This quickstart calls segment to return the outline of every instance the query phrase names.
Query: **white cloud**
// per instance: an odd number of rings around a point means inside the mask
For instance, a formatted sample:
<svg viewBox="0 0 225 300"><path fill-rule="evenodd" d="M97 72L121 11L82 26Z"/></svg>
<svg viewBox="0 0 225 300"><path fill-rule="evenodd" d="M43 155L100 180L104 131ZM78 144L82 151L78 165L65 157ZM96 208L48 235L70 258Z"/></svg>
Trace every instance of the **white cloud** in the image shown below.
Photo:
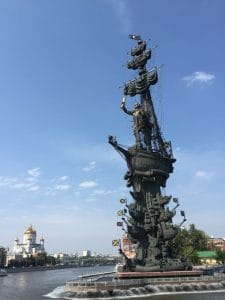
<svg viewBox="0 0 225 300"><path fill-rule="evenodd" d="M85 200L87 203L91 203L96 201L96 199L94 198L88 198Z"/></svg>
<svg viewBox="0 0 225 300"><path fill-rule="evenodd" d="M130 10L128 5L128 1L122 0L110 0L109 2L111 5L115 13L117 18L119 21L121 25L121 27L124 33L131 33L132 29L133 25L132 27L131 15Z"/></svg>
<svg viewBox="0 0 225 300"><path fill-rule="evenodd" d="M104 195L106 191L105 190L97 189L99 190L94 190L92 194L95 195Z"/></svg>
<svg viewBox="0 0 225 300"><path fill-rule="evenodd" d="M28 191L34 191L39 189L39 188L36 183L37 179L35 177L31 177L24 180L16 177L0 177L0 187L7 187L10 189L15 189L20 190L25 189Z"/></svg>
<svg viewBox="0 0 225 300"><path fill-rule="evenodd" d="M92 195L107 195L115 193L119 192L116 190L107 190L99 189L95 189L92 193Z"/></svg>
<svg viewBox="0 0 225 300"><path fill-rule="evenodd" d="M27 170L27 173L32 177L39 177L41 173L40 170L40 168L35 168Z"/></svg>
<svg viewBox="0 0 225 300"><path fill-rule="evenodd" d="M12 184L11 183L10 188L17 189L29 188L30 186L30 184L24 183L14 183L16 184Z"/></svg>
<svg viewBox="0 0 225 300"><path fill-rule="evenodd" d="M186 81L187 86L190 86L194 84L194 83L211 84L214 79L215 79L215 75L213 74L208 73L200 71L197 71L188 76L183 77L183 80Z"/></svg>
<svg viewBox="0 0 225 300"><path fill-rule="evenodd" d="M63 182L67 180L68 180L69 177L65 175L64 176L56 177L55 177L51 179L50 178L50 182L55 182L53 183L58 182L62 182L63 180Z"/></svg>
<svg viewBox="0 0 225 300"><path fill-rule="evenodd" d="M25 180L32 183L33 183L37 181L37 178L35 177L29 177Z"/></svg>
<svg viewBox="0 0 225 300"><path fill-rule="evenodd" d="M32 186L28 188L27 191L35 191L39 190L39 186Z"/></svg>
<svg viewBox="0 0 225 300"><path fill-rule="evenodd" d="M18 181L18 178L14 177L0 177L0 187L10 186L14 184Z"/></svg>
<svg viewBox="0 0 225 300"><path fill-rule="evenodd" d="M68 176L61 176L59 179L62 181L66 181L68 178Z"/></svg>
<svg viewBox="0 0 225 300"><path fill-rule="evenodd" d="M56 185L55 185L54 189L59 191L63 191L68 190L70 189L70 185L66 184L58 184Z"/></svg>
<svg viewBox="0 0 225 300"><path fill-rule="evenodd" d="M93 161L91 162L86 166L82 169L83 171L88 172L94 169L95 169L96 165L96 163L97 162Z"/></svg>
<svg viewBox="0 0 225 300"><path fill-rule="evenodd" d="M195 174L196 177L208 180L212 178L213 174L212 172L202 171L203 170L198 170Z"/></svg>
<svg viewBox="0 0 225 300"><path fill-rule="evenodd" d="M98 184L94 181L84 181L80 183L79 186L79 187L84 189L93 188L97 186Z"/></svg>

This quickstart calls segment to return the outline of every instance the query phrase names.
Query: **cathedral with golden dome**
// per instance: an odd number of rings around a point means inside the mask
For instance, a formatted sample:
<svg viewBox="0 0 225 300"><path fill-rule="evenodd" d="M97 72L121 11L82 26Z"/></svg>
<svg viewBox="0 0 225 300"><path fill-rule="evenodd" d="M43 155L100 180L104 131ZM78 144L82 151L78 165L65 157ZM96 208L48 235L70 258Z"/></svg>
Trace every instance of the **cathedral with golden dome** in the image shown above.
<svg viewBox="0 0 225 300"><path fill-rule="evenodd" d="M36 242L36 238L37 234L35 229L34 229L32 225L30 225L26 230L24 233L23 242L24 243L19 243L19 241L18 236L14 241L14 245L12 251L14 254L18 255L22 255L23 257L27 257L31 255L35 255L39 253L44 253L45 251L44 244L44 240L43 236L40 240L40 244Z"/></svg>

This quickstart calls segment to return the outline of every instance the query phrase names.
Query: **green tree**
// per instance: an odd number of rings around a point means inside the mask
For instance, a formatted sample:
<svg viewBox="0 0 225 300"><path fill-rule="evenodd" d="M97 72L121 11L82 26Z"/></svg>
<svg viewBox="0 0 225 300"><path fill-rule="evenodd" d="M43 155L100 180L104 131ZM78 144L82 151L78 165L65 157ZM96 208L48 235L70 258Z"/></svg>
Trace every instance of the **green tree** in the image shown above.
<svg viewBox="0 0 225 300"><path fill-rule="evenodd" d="M56 258L52 256L48 255L47 257L46 255L46 264L53 265L57 264L56 263Z"/></svg>
<svg viewBox="0 0 225 300"><path fill-rule="evenodd" d="M205 232L201 230L197 229L196 228L194 224L191 224L189 228L189 232L191 243L192 243L192 247L198 251L208 250L207 249L207 236Z"/></svg>
<svg viewBox="0 0 225 300"><path fill-rule="evenodd" d="M197 253L199 251L207 250L207 236L204 231L197 229L194 224L191 224L188 229L184 228L185 229L179 229L179 231L176 237L173 241L169 242L169 250L172 257L180 257L185 259L188 258L193 264L197 264L199 263L199 259Z"/></svg>
<svg viewBox="0 0 225 300"><path fill-rule="evenodd" d="M216 250L217 254L217 261L222 263L223 265L225 262L225 252L224 252L220 250Z"/></svg>
<svg viewBox="0 0 225 300"><path fill-rule="evenodd" d="M45 253L39 253L34 257L35 261L35 265L42 266L44 266L46 263L47 254Z"/></svg>

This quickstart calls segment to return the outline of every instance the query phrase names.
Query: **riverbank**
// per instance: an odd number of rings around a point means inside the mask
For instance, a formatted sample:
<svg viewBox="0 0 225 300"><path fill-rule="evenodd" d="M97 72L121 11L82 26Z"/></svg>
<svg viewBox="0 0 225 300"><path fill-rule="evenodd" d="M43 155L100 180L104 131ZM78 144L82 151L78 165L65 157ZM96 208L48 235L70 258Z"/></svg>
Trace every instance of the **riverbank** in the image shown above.
<svg viewBox="0 0 225 300"><path fill-rule="evenodd" d="M54 266L31 266L27 267L7 268L5 269L7 273L16 273L29 272L42 271L59 270L65 269L80 268L85 268L83 269L90 267L99 267L99 265L93 266L85 266L69 265L58 265ZM113 267L115 265L113 264L111 265L100 265L103 266L109 266Z"/></svg>

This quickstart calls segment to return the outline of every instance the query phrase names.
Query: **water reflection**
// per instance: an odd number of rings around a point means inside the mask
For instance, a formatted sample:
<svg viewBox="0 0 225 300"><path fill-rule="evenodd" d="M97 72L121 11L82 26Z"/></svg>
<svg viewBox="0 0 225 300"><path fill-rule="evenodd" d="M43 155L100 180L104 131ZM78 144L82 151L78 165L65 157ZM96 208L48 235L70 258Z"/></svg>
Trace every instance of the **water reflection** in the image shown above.
<svg viewBox="0 0 225 300"><path fill-rule="evenodd" d="M65 283L73 279L78 275L85 274L92 272L108 272L112 270L112 267L99 267L94 270L87 268L68 269L47 271L8 274L8 276L0 278L0 300L41 300L54 298L59 300L68 299L73 299L72 295L63 295ZM132 299L157 300L225 300L225 291L219 292L216 291L212 292L207 290L203 293L197 290L198 286L192 286L196 291L186 293L176 290L177 291L172 291L168 294L170 287L167 285L167 291L163 290L166 286L158 288L157 293L150 292L139 294L141 290L137 291L133 290ZM127 298L127 296L121 295L115 295L114 299L122 298ZM48 295L48 297L44 297L44 295Z"/></svg>

